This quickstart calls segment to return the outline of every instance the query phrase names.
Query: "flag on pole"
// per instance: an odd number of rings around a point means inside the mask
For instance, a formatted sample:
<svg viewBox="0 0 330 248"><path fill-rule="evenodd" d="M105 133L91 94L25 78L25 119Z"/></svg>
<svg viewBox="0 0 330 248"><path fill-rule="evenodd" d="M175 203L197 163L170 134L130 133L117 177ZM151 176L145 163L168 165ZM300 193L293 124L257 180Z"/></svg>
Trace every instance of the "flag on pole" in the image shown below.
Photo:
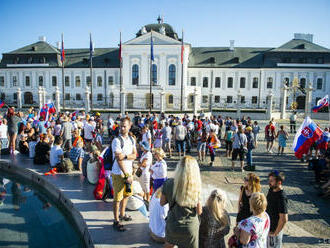
<svg viewBox="0 0 330 248"><path fill-rule="evenodd" d="M184 50L183 34L183 30L182 32L182 37L181 52L181 64L183 64Z"/></svg>
<svg viewBox="0 0 330 248"><path fill-rule="evenodd" d="M309 150L313 143L319 140L323 134L323 132L309 116L307 116L295 136L292 147L295 153L295 156L300 159L303 155L308 153Z"/></svg>
<svg viewBox="0 0 330 248"><path fill-rule="evenodd" d="M0 100L0 108L1 108L5 105L4 101Z"/></svg>
<svg viewBox="0 0 330 248"><path fill-rule="evenodd" d="M326 96L321 99L317 102L317 106L314 106L312 109L313 112L317 112L324 107L328 107L329 105L329 98L327 94Z"/></svg>
<svg viewBox="0 0 330 248"><path fill-rule="evenodd" d="M94 48L92 40L92 36L90 32L90 60L91 60L94 53Z"/></svg>
<svg viewBox="0 0 330 248"><path fill-rule="evenodd" d="M121 31L120 33L120 38L119 51L119 56L118 54L119 58L120 63L122 59L122 49L121 36Z"/></svg>
<svg viewBox="0 0 330 248"><path fill-rule="evenodd" d="M48 103L47 105L46 103L48 110L48 112L49 114L56 113L56 109L54 103Z"/></svg>
<svg viewBox="0 0 330 248"><path fill-rule="evenodd" d="M154 56L153 47L153 43L152 32L151 34L151 44L150 42L151 46L151 61L154 61Z"/></svg>
<svg viewBox="0 0 330 248"><path fill-rule="evenodd" d="M63 35L62 33L62 37L61 50L61 59L62 65L65 60L65 55L64 44Z"/></svg>

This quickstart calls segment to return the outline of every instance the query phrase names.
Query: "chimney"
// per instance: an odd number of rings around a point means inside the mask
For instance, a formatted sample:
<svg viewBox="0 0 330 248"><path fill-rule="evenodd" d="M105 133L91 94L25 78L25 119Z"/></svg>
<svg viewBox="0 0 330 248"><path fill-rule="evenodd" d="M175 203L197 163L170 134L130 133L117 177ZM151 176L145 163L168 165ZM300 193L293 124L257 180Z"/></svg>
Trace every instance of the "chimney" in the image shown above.
<svg viewBox="0 0 330 248"><path fill-rule="evenodd" d="M230 46L229 50L234 51L234 43L235 41L234 40L230 40Z"/></svg>
<svg viewBox="0 0 330 248"><path fill-rule="evenodd" d="M307 41L313 43L313 34L298 33L294 33L294 39L306 40Z"/></svg>
<svg viewBox="0 0 330 248"><path fill-rule="evenodd" d="M61 42L59 40L57 43L56 41L56 45L57 49L61 49Z"/></svg>
<svg viewBox="0 0 330 248"><path fill-rule="evenodd" d="M47 42L46 41L46 36L39 36L39 41Z"/></svg>

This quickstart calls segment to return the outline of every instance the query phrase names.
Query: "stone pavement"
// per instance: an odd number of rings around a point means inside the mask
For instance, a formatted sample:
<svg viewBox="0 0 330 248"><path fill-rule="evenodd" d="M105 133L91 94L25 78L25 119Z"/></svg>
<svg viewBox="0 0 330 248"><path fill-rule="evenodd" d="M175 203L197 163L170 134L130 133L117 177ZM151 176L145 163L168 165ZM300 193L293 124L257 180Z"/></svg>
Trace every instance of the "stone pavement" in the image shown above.
<svg viewBox="0 0 330 248"><path fill-rule="evenodd" d="M295 159L290 148L293 137L291 134L285 156L277 156L276 153L271 154L265 153L265 142L260 141L258 148L254 152L253 158L257 168L256 173L261 177L262 191L266 194L268 189L267 174L274 169L286 172L285 189L289 199L289 222L285 229L284 242L284 247L330 247L323 239L330 238L330 219L329 200L320 199L317 195L317 190L308 182L313 180L313 172L307 170L307 165ZM134 220L125 224L128 229L125 233L115 232L112 227L113 216L112 211L112 201L108 203L95 200L93 196L94 185L89 184L80 173L70 173L44 176L51 182L59 188L70 198L74 205L81 213L86 222L96 247L162 247L162 245L155 243L150 239L147 220L137 211L130 212ZM237 205L239 190L243 177L247 172L230 171L231 161L224 157L224 149L220 148L217 154L215 166L211 168L206 165L201 165L201 172L203 184L203 203L205 202L210 192L216 187L224 191L227 197L227 209L231 216L231 222L234 226L237 210ZM48 167L34 165L31 159L19 154L12 160L17 164L42 174L47 171ZM167 159L169 167L169 177L172 176L178 157ZM1 157L6 160L13 159L8 156ZM196 151L191 155L196 156Z"/></svg>

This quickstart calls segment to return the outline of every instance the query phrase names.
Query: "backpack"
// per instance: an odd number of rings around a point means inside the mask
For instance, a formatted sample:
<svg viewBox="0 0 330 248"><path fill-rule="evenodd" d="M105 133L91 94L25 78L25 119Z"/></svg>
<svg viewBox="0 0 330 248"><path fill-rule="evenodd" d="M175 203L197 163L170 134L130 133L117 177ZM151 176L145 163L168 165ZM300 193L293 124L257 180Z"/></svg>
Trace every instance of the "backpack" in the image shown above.
<svg viewBox="0 0 330 248"><path fill-rule="evenodd" d="M72 161L68 158L64 158L62 162L60 163L59 167L60 171L65 173L70 172L74 169L74 167Z"/></svg>
<svg viewBox="0 0 330 248"><path fill-rule="evenodd" d="M105 177L104 173L104 169L105 168L101 167L99 175L99 178L96 184L96 186L93 192L94 196L96 200L105 200L110 196L111 198L112 194L112 190L111 189L109 180L106 178Z"/></svg>
<svg viewBox="0 0 330 248"><path fill-rule="evenodd" d="M112 143L114 139L112 139L109 146L108 147L105 152L103 156L103 164L104 170L112 170L112 169L115 159L113 156L112 145ZM121 144L121 148L125 147L124 146L124 141L122 137L120 136L118 136L118 138ZM132 144L134 144L133 138L129 135L130 141L131 139Z"/></svg>

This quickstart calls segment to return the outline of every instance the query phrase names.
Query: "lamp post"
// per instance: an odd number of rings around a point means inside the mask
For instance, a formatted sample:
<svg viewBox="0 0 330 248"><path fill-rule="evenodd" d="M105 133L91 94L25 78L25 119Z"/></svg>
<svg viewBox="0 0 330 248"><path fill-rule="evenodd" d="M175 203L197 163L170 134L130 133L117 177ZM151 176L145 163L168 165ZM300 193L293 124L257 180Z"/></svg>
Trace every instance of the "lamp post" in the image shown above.
<svg viewBox="0 0 330 248"><path fill-rule="evenodd" d="M240 120L241 114L241 97L242 95L240 90L238 90L237 95L237 118L239 118Z"/></svg>

